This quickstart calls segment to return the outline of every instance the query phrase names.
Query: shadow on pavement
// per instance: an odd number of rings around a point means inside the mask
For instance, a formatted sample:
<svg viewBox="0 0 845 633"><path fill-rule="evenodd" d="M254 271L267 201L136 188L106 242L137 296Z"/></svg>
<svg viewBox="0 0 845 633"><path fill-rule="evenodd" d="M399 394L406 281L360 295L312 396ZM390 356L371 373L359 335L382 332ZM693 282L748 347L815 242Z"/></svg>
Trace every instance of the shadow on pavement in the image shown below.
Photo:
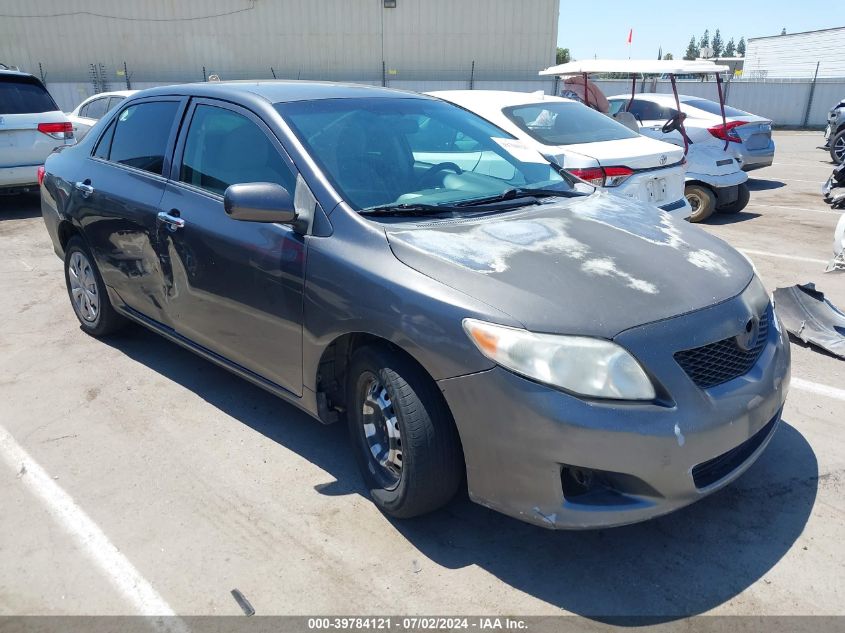
<svg viewBox="0 0 845 633"><path fill-rule="evenodd" d="M814 505L819 481L818 466L813 450L798 430L784 421L761 458L739 480L718 493L673 514L649 522L615 529L577 532L551 532L509 518L469 502L464 493L443 510L415 520L390 521L395 529L432 561L451 570L476 565L512 587L562 609L603 622L624 625L669 621L708 611L733 598L768 573L789 550L802 532ZM140 327L106 341L131 358L183 386L226 413L330 473L337 481L316 488L321 495L366 494L349 448L343 423L325 427L290 405Z"/></svg>
<svg viewBox="0 0 845 633"><path fill-rule="evenodd" d="M0 195L0 222L7 220L30 219L41 215L39 194Z"/></svg>
<svg viewBox="0 0 845 633"><path fill-rule="evenodd" d="M706 219L705 223L715 225L727 225L739 223L755 219L756 218L761 217L762 214L754 212L744 211L737 213L715 213Z"/></svg>
<svg viewBox="0 0 845 633"><path fill-rule="evenodd" d="M747 181L747 185L750 191L762 191L778 189L787 186L782 181L755 178L751 178Z"/></svg>

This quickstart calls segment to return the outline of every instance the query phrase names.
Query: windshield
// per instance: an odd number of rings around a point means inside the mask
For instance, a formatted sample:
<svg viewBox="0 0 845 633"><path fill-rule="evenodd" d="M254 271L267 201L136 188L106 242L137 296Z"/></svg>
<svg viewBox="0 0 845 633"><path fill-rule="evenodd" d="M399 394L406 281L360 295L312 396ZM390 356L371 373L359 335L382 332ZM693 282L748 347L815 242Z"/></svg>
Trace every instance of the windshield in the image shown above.
<svg viewBox="0 0 845 633"><path fill-rule="evenodd" d="M684 105L698 109L711 114L721 116L721 109L719 103L704 99L690 99L682 102ZM753 116L750 113L725 105L725 117L740 117Z"/></svg>
<svg viewBox="0 0 845 633"><path fill-rule="evenodd" d="M505 116L533 138L547 145L567 145L637 138L638 134L601 113L582 104L561 101L510 107L502 110Z"/></svg>
<svg viewBox="0 0 845 633"><path fill-rule="evenodd" d="M563 192L571 192L574 181L569 180L537 152L476 115L450 104L436 100L412 98L350 98L280 103L275 106L311 155L344 198L357 210L394 205L445 205L499 195L513 189L559 189Z"/></svg>

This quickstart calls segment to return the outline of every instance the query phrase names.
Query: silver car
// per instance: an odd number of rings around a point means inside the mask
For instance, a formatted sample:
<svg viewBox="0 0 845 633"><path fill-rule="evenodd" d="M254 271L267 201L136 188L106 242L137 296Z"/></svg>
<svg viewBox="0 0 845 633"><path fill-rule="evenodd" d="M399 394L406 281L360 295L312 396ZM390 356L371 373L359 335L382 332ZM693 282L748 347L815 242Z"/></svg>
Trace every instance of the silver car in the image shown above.
<svg viewBox="0 0 845 633"><path fill-rule="evenodd" d="M679 95L681 110L686 116L684 126L690 139L694 143L724 146L726 141L737 158L741 160L743 170L748 171L772 165L775 153L775 144L772 138L772 120L725 105L726 127L722 121L722 115L719 103L695 96ZM641 133L662 140L666 139L661 127L678 113L673 94L657 94L643 93L637 95L627 110L636 117L642 126ZM610 97L611 113L616 112L632 100L630 94ZM673 134L680 140L680 135L676 130Z"/></svg>
<svg viewBox="0 0 845 633"><path fill-rule="evenodd" d="M0 193L12 193L25 192L38 187L38 168L43 165L47 157L56 147L75 144L71 123L52 98L40 80L32 75L12 70L0 70Z"/></svg>

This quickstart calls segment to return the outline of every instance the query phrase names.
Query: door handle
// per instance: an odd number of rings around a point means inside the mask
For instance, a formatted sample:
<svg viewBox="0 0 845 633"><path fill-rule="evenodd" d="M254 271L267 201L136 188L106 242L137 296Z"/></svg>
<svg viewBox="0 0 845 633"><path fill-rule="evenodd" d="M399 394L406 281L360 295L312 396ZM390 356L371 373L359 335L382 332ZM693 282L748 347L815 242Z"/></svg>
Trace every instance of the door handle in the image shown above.
<svg viewBox="0 0 845 633"><path fill-rule="evenodd" d="M84 198L88 198L90 195L94 193L94 189L91 185L89 179L84 181L78 181L74 183L74 187L81 192L81 194Z"/></svg>
<svg viewBox="0 0 845 633"><path fill-rule="evenodd" d="M185 220L179 217L179 211L175 209L168 211L162 211L157 214L157 219L165 225L169 231L173 232L185 226Z"/></svg>

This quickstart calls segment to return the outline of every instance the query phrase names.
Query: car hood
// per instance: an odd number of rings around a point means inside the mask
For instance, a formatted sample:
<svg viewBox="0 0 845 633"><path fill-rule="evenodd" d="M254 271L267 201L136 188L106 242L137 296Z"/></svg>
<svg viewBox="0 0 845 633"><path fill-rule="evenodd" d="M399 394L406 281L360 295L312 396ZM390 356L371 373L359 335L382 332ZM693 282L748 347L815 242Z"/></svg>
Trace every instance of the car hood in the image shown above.
<svg viewBox="0 0 845 633"><path fill-rule="evenodd" d="M740 294L754 275L748 260L722 241L685 222L680 222L654 207L601 192L583 198L559 199L501 215L387 225L386 234L393 252L403 264L510 315L531 331L586 335L611 338L626 329L701 309Z"/></svg>

